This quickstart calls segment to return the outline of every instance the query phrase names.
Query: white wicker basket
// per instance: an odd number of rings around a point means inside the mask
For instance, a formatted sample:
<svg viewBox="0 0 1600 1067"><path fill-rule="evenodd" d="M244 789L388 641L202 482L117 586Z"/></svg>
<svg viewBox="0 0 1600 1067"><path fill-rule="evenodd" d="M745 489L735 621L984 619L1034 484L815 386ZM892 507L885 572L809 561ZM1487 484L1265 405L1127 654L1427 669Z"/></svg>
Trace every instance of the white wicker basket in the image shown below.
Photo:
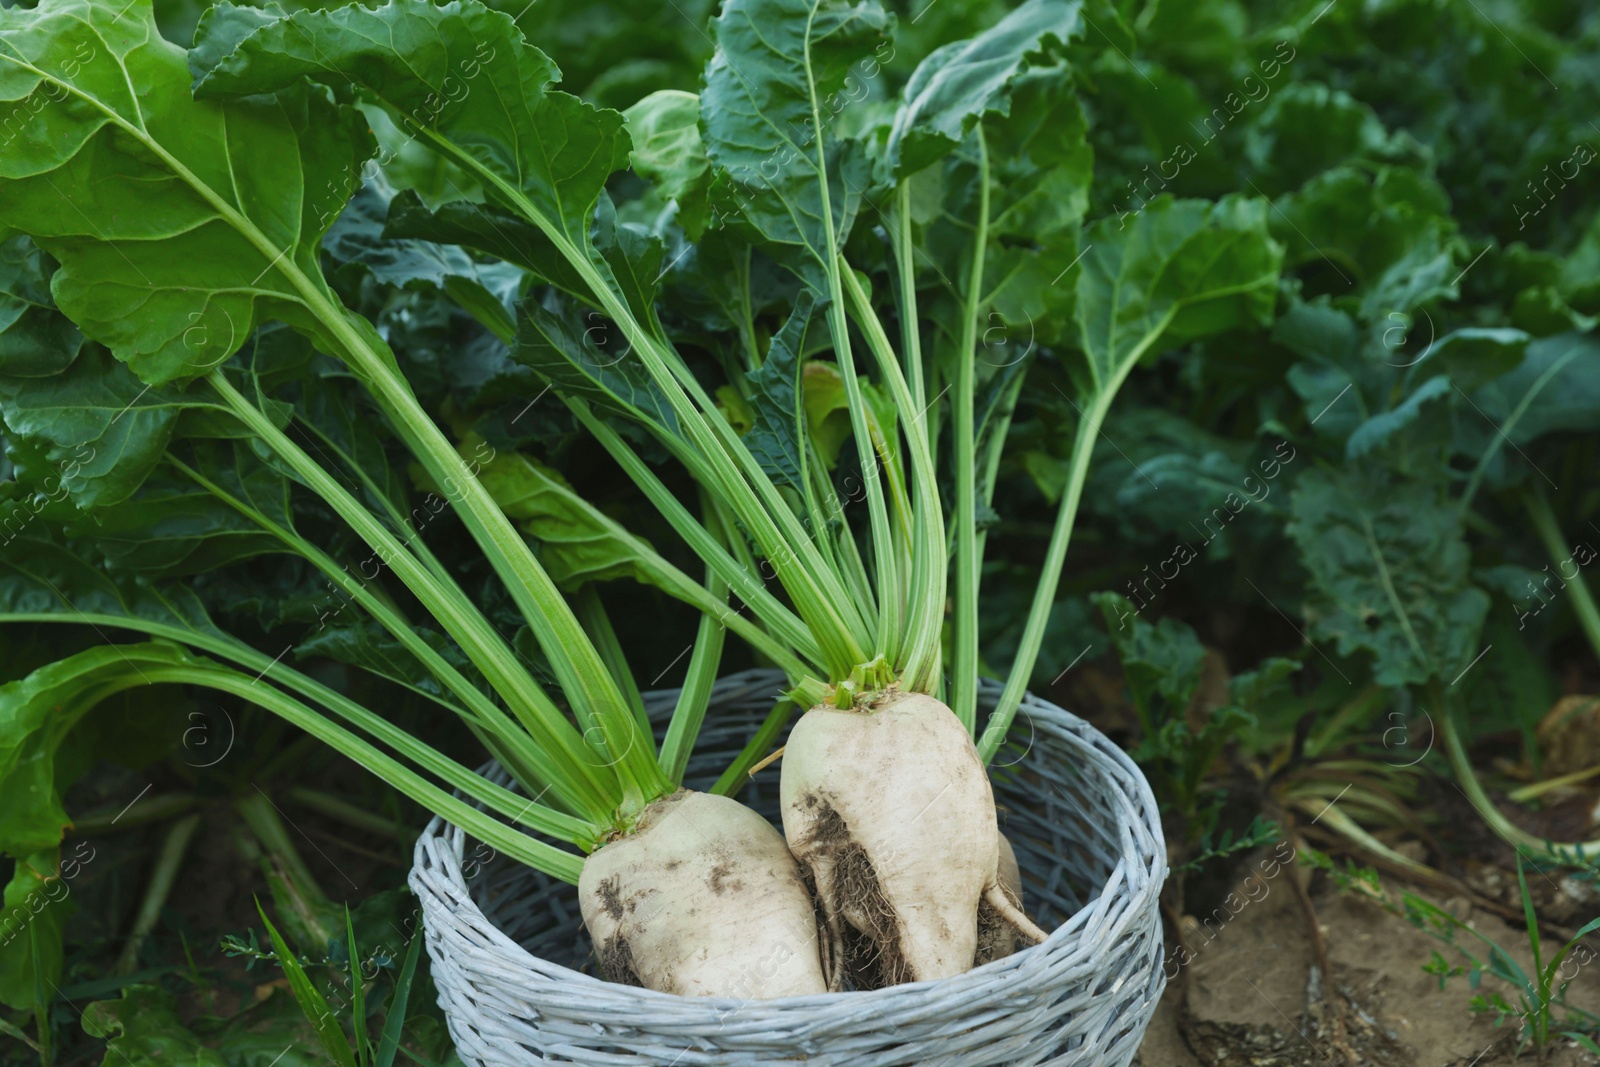
<svg viewBox="0 0 1600 1067"><path fill-rule="evenodd" d="M520 1067L541 1063L573 1063L607 1067L747 1067L789 1061L857 1067L1032 1065L1122 1066L1131 1062L1164 985L1158 894L1166 873L1165 849L1155 802L1141 773L1122 751L1078 717L1029 695L991 772L1004 831L1018 853L1027 910L1051 934L1047 941L953 978L875 990L758 1001L681 997L602 981L581 922L574 888L502 858L435 818L418 840L410 885L420 902L435 985L460 1057L471 1067ZM720 681L686 785L704 785L732 760L783 684L775 672L749 671ZM748 785L739 798L777 822L775 768ZM654 719L670 712L675 693L658 691L645 697ZM980 703L991 707L1000 687L987 686ZM484 772L505 783L504 773L492 766Z"/></svg>

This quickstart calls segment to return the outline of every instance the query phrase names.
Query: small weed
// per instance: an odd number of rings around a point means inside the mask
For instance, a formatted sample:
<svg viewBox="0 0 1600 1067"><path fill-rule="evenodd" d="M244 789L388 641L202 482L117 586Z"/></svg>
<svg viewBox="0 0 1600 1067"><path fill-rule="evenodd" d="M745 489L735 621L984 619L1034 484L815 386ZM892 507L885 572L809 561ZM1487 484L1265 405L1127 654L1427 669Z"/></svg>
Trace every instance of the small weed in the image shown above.
<svg viewBox="0 0 1600 1067"><path fill-rule="evenodd" d="M1587 1050L1600 1054L1592 1035L1600 1031L1600 1016L1566 1003L1567 990L1582 968L1594 959L1594 952L1581 942L1584 937L1600 929L1600 917L1588 923L1546 960L1521 858L1519 854L1518 877L1533 965L1531 975L1501 945L1437 906L1409 892L1402 896L1402 913L1413 925L1457 950L1468 962L1453 965L1436 950L1423 971L1437 977L1442 990L1453 977L1465 977L1474 994L1469 1004L1474 1012L1494 1013L1497 1026L1515 1018L1520 1028L1518 1053L1532 1047L1541 1063L1547 1057L1550 1040L1558 1036L1569 1037ZM1482 979L1487 974L1511 987L1511 999L1495 989L1482 990Z"/></svg>

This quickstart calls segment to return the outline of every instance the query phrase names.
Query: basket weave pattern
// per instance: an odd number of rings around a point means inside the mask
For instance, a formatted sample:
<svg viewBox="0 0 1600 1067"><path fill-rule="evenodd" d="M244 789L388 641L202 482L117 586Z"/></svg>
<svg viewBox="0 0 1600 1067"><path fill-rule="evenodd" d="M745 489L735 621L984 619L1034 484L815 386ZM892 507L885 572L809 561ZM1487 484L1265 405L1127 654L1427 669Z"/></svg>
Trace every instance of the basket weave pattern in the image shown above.
<svg viewBox="0 0 1600 1067"><path fill-rule="evenodd" d="M602 981L582 927L575 888L503 859L443 820L434 819L417 842L410 885L420 902L435 985L460 1057L470 1067L515 1067L548 1062L614 1067L753 1067L782 1060L854 1067L1037 1065L1122 1066L1131 1062L1164 985L1157 897L1167 866L1156 806L1144 777L1120 749L1077 717L1029 694L991 771L1003 829L1018 855L1028 913L1051 934L1047 941L953 978L870 991L824 994L770 1001L681 997ZM686 785L704 787L730 762L783 685L780 674L751 670L719 681ZM751 782L738 798L778 823L776 767ZM663 721L673 706L673 691L645 695L653 721ZM985 685L979 705L991 708L1000 686ZM504 773L492 764L484 773L509 785Z"/></svg>

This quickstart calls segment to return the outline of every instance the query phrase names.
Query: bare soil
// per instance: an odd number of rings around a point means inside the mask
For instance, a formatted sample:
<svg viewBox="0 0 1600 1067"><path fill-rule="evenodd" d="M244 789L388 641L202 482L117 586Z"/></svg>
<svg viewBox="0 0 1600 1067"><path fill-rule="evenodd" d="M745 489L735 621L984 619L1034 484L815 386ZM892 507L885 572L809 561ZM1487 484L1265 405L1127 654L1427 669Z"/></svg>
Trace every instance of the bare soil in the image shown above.
<svg viewBox="0 0 1600 1067"><path fill-rule="evenodd" d="M1169 986L1136 1060L1143 1067L1331 1067L1357 1064L1378 1067L1495 1067L1539 1062L1532 1048L1518 1056L1515 1019L1497 1027L1493 1013L1473 1012L1467 978L1451 977L1441 990L1438 978L1422 970L1436 949L1452 964L1466 962L1459 953L1358 893L1338 890L1319 876L1310 895L1327 949L1331 975L1320 975L1307 917L1286 870L1229 919L1197 926L1185 922L1190 961L1185 967L1168 964ZM1528 972L1532 963L1526 932L1464 898L1444 900L1421 893L1498 943ZM1592 1011L1600 1004L1600 972L1595 961L1580 969L1567 994L1569 1002ZM1555 1039L1544 1062L1552 1067L1591 1067L1600 1062L1567 1039ZM1513 990L1487 975L1481 987L1515 1001ZM1399 886L1385 885L1397 897Z"/></svg>

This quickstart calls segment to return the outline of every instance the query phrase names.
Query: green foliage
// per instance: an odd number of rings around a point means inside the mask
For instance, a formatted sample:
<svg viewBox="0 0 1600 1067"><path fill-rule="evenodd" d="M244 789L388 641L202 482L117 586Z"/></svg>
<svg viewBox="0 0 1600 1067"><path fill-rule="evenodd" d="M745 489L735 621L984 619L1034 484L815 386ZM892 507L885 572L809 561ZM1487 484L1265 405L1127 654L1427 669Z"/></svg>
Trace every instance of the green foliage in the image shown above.
<svg viewBox="0 0 1600 1067"><path fill-rule="evenodd" d="M0 15L0 813L0 846L19 860L5 903L38 914L0 950L0 1001L47 1013L41 978L64 980L62 877L65 785L127 737L96 720L94 703L149 723L179 685L261 705L518 858L572 878L588 849L680 778L721 663L776 662L803 706L879 676L941 693L976 732L979 673L1008 680L979 747L996 752L1024 688L1043 689L1110 634L1139 722L1134 745L1192 868L1268 839L1265 822L1218 830L1220 776L1257 770L1284 801L1408 826L1404 791L1439 758L1380 750L1434 722L1461 786L1502 833L1514 833L1466 761L1473 737L1515 730L1538 767L1534 726L1596 615L1582 583L1600 503L1583 477L1600 459L1600 227L1593 134L1596 15L1581 6L1321 5L908 4L734 0L644 10L616 3L271 5L44 0ZM224 1030L182 1026L164 992L134 985L93 1023L130 1060L235 1057ZM681 652L660 640L699 621L688 686L659 757L638 719L637 683ZM781 702L717 787L734 791L795 710ZM363 1024L329 1055L380 1065L396 1044ZM1222 699L1201 687L1208 646L1243 668ZM534 805L475 776L483 749L511 768ZM620 581L649 624L603 611ZM153 691L113 661L124 655L162 680Z"/></svg>
<svg viewBox="0 0 1600 1067"><path fill-rule="evenodd" d="M1187 862L1173 869L1176 875L1198 870L1210 861L1249 851L1279 840L1277 825L1258 815L1251 820L1249 825L1236 835L1231 829L1224 828L1214 841L1212 832L1208 831L1202 836L1197 846L1197 854Z"/></svg>
<svg viewBox="0 0 1600 1067"><path fill-rule="evenodd" d="M1469 584L1470 551L1461 539L1458 512L1442 494L1418 497L1421 487L1385 475L1359 480L1314 470L1301 476L1293 497L1293 517L1287 529L1300 547L1318 597L1306 605L1313 638L1333 640L1342 655L1368 650L1374 657L1374 678L1382 684L1396 686L1458 676L1478 652L1478 635L1489 607L1488 595Z"/></svg>
<svg viewBox="0 0 1600 1067"><path fill-rule="evenodd" d="M60 803L64 784L57 781L58 752L77 722L102 702L123 691L146 684L143 670L199 662L175 644L156 643L92 648L40 668L22 679L0 687L0 801L5 815L0 816L0 851L19 859L56 848L70 819Z"/></svg>
<svg viewBox="0 0 1600 1067"><path fill-rule="evenodd" d="M1213 844L1212 840L1223 795L1205 784L1227 745L1256 724L1256 708L1282 689L1299 664L1285 659L1268 660L1260 669L1229 679L1227 699L1207 708L1199 704L1205 650L1191 627L1169 616L1152 623L1141 618L1131 602L1115 593L1100 593L1091 598L1101 611L1139 723L1141 738L1131 754L1151 771L1160 804L1176 820L1176 835L1199 854L1192 865L1272 838L1270 826L1254 823L1236 839L1230 831Z"/></svg>
<svg viewBox="0 0 1600 1067"><path fill-rule="evenodd" d="M1403 895L1400 907L1408 922L1455 949L1468 962L1452 965L1436 951L1423 970L1437 977L1442 990L1450 977L1465 976L1473 992L1471 1010L1496 1015L1496 1026L1514 1018L1519 1026L1519 1050L1531 1046L1542 1056L1548 1043L1559 1034L1592 1044L1592 1034L1600 1032L1600 1016L1567 1003L1567 991L1593 953L1582 944L1584 937L1600 929L1600 917L1587 923L1545 959L1537 918L1529 895L1523 859L1519 853L1517 873L1533 966L1531 975L1502 946L1444 910L1409 892ZM1515 1000L1509 1001L1498 989L1482 990L1481 983L1485 974L1509 985ZM1572 954L1582 948L1581 958Z"/></svg>
<svg viewBox="0 0 1600 1067"><path fill-rule="evenodd" d="M279 990L230 1017L201 1016L191 1020L179 1011L176 997L164 986L139 983L124 985L119 999L97 1001L86 1006L81 1024L89 1035L107 1039L105 1063L130 1063L141 1066L178 1062L214 1067L265 1067L270 1061L300 1067L329 1061L360 1067L392 1067L396 1062L460 1063L429 1034L429 1018L409 1012L419 976L422 936L411 936L402 960L359 953L353 925L347 925L343 958L308 966L292 954L270 921L263 917L274 951L263 952L235 939L224 938L225 951L270 962L283 970L290 991ZM375 994L383 984L393 988L380 1018L367 999L369 985Z"/></svg>
<svg viewBox="0 0 1600 1067"><path fill-rule="evenodd" d="M1102 221L1085 236L1086 244L1101 249L1087 252L1078 283L1077 312L1093 393L1105 392L1128 373L1128 369L1165 341L1169 345L1268 319L1275 303L1280 251L1265 235L1266 206L1257 200L1229 199L1216 204L1162 199L1142 211L1125 234L1120 219L1114 230L1111 220Z"/></svg>
<svg viewBox="0 0 1600 1067"><path fill-rule="evenodd" d="M1016 93L1027 86L1022 77L1030 59L1050 49L1052 43L1058 48L1084 32L1079 4L1060 0L1030 0L968 40L951 42L933 51L917 67L904 88L905 105L897 113L889 137L889 157L900 179L934 163L958 147L975 127L990 117L1009 118Z"/></svg>
<svg viewBox="0 0 1600 1067"><path fill-rule="evenodd" d="M876 50L887 42L890 19L876 3L854 5L838 0L816 4L798 0L735 0L724 5L711 27L718 49L707 68L700 103L702 139L712 170L738 205L741 219L756 231L758 246L825 295L838 243L847 232L871 180L869 157L845 137L835 119L852 65L870 61Z"/></svg>
<svg viewBox="0 0 1600 1067"><path fill-rule="evenodd" d="M371 151L371 140L355 114L311 93L224 103L197 103L191 98L185 53L155 34L148 4L123 7L86 2L7 11L4 34L13 58L0 71L12 110L33 94L70 92L74 106L42 109L0 166L1 225L25 229L62 265L50 282L54 301L84 333L109 347L151 386L194 379L229 357L258 324L271 318L305 324L313 317L309 304L323 296L295 277L317 277L320 237L355 188L360 163Z"/></svg>

